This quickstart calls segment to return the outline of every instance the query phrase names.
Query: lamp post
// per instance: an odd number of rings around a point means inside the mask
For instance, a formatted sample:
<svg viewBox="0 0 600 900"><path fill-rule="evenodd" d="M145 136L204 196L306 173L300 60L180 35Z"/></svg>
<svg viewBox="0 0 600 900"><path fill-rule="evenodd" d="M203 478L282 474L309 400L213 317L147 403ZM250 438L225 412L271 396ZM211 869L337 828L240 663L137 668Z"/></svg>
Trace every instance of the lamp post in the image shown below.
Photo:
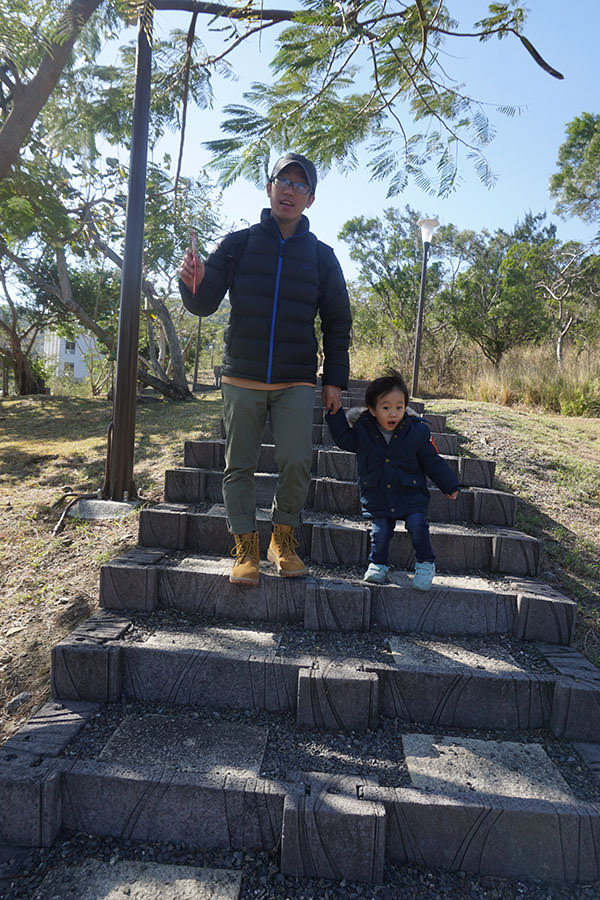
<svg viewBox="0 0 600 900"><path fill-rule="evenodd" d="M133 476L136 390L137 381L139 320L142 272L144 225L152 48L152 10L148 7L138 22L138 33L135 88L125 240L123 258L115 383L112 421L103 498L120 501L134 497L136 492Z"/></svg>
<svg viewBox="0 0 600 900"><path fill-rule="evenodd" d="M413 397L417 394L419 359L424 306L426 275L426 270L428 254L434 229L440 224L436 219L422 218L417 223L421 229L423 245L423 255L421 279L420 294L417 319L414 359L412 381L411 394Z"/></svg>

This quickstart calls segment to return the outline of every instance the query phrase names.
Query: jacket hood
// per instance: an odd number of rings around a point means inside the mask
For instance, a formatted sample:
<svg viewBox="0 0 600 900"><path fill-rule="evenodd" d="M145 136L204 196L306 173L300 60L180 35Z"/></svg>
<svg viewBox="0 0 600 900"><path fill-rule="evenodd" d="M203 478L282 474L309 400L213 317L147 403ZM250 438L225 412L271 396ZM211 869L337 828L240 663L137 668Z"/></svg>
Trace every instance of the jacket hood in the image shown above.
<svg viewBox="0 0 600 900"><path fill-rule="evenodd" d="M346 418L350 426L353 427L358 419L364 414L370 412L366 406L360 407L356 406L349 409L346 413ZM408 406L405 414L412 417L423 420L421 416Z"/></svg>
<svg viewBox="0 0 600 900"><path fill-rule="evenodd" d="M360 416L367 412L367 407L351 407L346 413L346 418L350 426L353 427Z"/></svg>

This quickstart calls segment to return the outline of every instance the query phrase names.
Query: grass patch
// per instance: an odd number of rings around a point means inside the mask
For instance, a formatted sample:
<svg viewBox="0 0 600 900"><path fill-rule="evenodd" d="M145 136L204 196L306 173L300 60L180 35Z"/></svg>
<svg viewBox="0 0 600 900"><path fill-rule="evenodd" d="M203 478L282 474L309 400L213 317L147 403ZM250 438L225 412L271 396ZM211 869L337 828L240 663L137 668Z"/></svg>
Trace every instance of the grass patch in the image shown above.
<svg viewBox="0 0 600 900"><path fill-rule="evenodd" d="M25 690L33 692L33 700L19 711L25 718L47 695L51 647L97 608L100 566L137 542L138 512L117 520L100 522L70 521L65 530L53 536L52 531L63 510L65 490L90 494L103 486L107 443L106 434L113 406L105 400L41 397L0 400L0 537L4 549L0 559L0 738L18 726L20 720L3 713L4 702ZM153 502L162 499L165 469L182 464L185 439L216 437L221 413L220 395L216 391L184 403L164 401L139 404L136 413L134 474L140 495Z"/></svg>

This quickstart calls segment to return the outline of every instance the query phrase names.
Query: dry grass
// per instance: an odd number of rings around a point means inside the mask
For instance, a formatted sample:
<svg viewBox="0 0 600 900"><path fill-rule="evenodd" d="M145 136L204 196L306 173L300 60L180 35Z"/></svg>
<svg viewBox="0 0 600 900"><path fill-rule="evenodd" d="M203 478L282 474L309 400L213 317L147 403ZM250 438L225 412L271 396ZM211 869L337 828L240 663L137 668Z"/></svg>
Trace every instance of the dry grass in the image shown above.
<svg viewBox="0 0 600 900"><path fill-rule="evenodd" d="M419 372L419 389L423 396L448 397L459 397L510 406L522 405L571 416L587 416L600 417L600 352L594 346L578 354L573 348L567 348L561 367L557 364L554 347L549 345L534 347L529 345L516 348L505 354L499 366L495 367L470 345L457 348L446 368L440 363L443 355L435 345L431 346L426 342L421 357ZM399 369L409 385L414 361L405 354L403 359L388 346L357 345L351 349L352 370L364 378L374 378L391 365Z"/></svg>
<svg viewBox="0 0 600 900"><path fill-rule="evenodd" d="M97 608L100 565L137 541L138 513L117 520L100 522L75 522L70 519L62 532L51 534L64 508L66 490L84 494L102 487L106 452L106 433L113 409L107 401L66 398L44 397L0 401L0 533L3 549L0 565L0 739L12 732L29 713L47 697L51 647ZM190 403L153 402L137 406L135 475L140 496L152 502L161 499L165 468L182 464L184 439L215 436L220 415L220 395L207 394ZM33 697L12 716L5 711L5 702L27 690Z"/></svg>
<svg viewBox="0 0 600 900"><path fill-rule="evenodd" d="M95 490L102 484L106 444L106 430L113 411L106 401L52 397L0 400L0 530L4 550L0 567L0 740L12 733L47 696L51 647L97 608L100 565L137 542L138 513L111 522L70 522L56 537L51 534L64 506L65 487L82 493ZM600 662L600 425L598 420L570 418L473 401L439 400L428 402L428 409L452 414L448 426L460 434L461 452L496 460L498 482L521 497L518 527L542 539L546 550L542 576L580 603L580 615L575 644L595 662ZM189 403L158 402L137 407L135 470L140 495L151 501L161 500L165 469L182 463L184 439L216 436L220 411L220 396L214 392ZM10 716L4 703L24 691L32 693L31 699Z"/></svg>
<svg viewBox="0 0 600 900"><path fill-rule="evenodd" d="M498 487L515 493L519 498L517 528L542 540L544 549L540 578L554 585L579 604L579 613L574 644L596 664L600 666L600 419L568 417L522 408L508 408L492 403L452 400L428 401L428 409L449 414L448 428L459 433L459 453L496 460L496 482Z"/></svg>

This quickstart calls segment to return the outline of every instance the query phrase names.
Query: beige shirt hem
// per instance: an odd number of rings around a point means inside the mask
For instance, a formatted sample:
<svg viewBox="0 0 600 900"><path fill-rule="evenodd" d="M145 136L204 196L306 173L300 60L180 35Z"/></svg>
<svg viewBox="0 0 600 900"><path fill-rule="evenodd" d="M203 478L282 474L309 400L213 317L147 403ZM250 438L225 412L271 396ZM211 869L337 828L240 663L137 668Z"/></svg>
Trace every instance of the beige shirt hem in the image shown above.
<svg viewBox="0 0 600 900"><path fill-rule="evenodd" d="M316 389L316 385L311 382L266 383L249 379L227 376L222 376L222 382L239 387L257 390L270 391L285 389L296 386L308 386Z"/></svg>

